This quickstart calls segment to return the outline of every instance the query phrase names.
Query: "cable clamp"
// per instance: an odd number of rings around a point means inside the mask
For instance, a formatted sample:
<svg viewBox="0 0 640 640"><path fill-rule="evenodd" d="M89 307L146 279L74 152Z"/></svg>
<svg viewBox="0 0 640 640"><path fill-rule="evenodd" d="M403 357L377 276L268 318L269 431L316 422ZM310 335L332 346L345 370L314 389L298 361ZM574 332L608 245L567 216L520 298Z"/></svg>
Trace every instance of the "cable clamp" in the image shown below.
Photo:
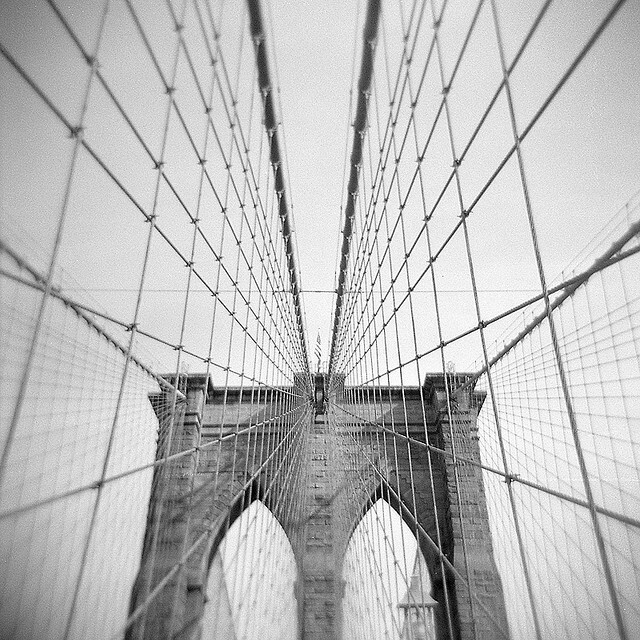
<svg viewBox="0 0 640 640"><path fill-rule="evenodd" d="M89 67L94 71L98 69L100 65L96 57L89 54L85 54L84 58Z"/></svg>

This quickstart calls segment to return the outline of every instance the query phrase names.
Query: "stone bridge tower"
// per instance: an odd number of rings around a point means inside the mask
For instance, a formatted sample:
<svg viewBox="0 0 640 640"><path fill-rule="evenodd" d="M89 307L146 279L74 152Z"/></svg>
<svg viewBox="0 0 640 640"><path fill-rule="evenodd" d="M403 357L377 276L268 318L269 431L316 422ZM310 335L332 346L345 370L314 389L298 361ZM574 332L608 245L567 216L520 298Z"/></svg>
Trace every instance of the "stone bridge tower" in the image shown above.
<svg viewBox="0 0 640 640"><path fill-rule="evenodd" d="M450 421L445 402L444 376L429 374L421 388L340 389L326 399L324 379L318 375L304 395L290 388L274 389L215 389L205 376L191 375L185 381L185 395L172 416L158 414L161 426L157 458L176 456L170 463L156 468L140 573L132 597L132 610L145 599L153 585L163 578L166 586L141 619L131 627L128 638L200 638L200 622L205 608L207 577L212 558L230 525L255 500L262 500L282 526L291 543L298 568L296 587L300 635L305 640L337 640L341 637L342 561L351 533L378 497L387 500L415 532L417 519L419 545L430 574L438 640L489 640L500 636L486 611L506 629L507 625L500 579L494 561L480 463L476 418L485 396L469 388L456 397ZM359 496L347 495L342 491L350 475L365 468L369 471ZM483 606L470 600L468 590L441 559L434 542L439 539L443 555L469 583ZM295 509L281 510L278 497L285 491L297 497ZM450 625L443 606L447 600L452 613ZM458 373L455 386L463 385L467 377ZM154 406L167 406L167 402L152 398ZM291 429L295 423L307 425L302 429ZM183 561L195 544L199 547ZM254 394L263 394L258 403Z"/></svg>

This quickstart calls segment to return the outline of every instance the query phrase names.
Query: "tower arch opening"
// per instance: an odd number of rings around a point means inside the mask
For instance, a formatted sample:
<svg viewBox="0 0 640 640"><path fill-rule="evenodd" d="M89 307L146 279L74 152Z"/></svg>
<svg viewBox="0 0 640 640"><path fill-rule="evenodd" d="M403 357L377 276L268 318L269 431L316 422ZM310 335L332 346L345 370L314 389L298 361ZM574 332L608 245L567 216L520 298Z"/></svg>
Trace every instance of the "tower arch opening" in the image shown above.
<svg viewBox="0 0 640 640"><path fill-rule="evenodd" d="M409 638L416 640L436 638L434 611L437 604L431 595L432 584L427 565L414 532L387 500L379 496L370 505L352 531L342 564L342 578L344 582L344 595L342 603L342 638L394 640Z"/></svg>
<svg viewBox="0 0 640 640"><path fill-rule="evenodd" d="M298 636L298 612L295 591L297 575L297 566L292 546L284 530L273 514L261 500L256 499L235 519L218 544L212 548L205 590L205 603L201 623L201 640L220 638L231 640L295 640Z"/></svg>

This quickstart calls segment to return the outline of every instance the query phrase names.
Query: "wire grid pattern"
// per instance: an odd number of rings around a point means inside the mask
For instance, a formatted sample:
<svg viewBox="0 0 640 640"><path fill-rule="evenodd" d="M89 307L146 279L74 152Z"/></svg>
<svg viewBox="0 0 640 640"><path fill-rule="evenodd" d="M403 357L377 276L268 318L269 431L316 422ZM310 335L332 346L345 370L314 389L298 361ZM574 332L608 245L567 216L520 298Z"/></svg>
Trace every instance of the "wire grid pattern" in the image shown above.
<svg viewBox="0 0 640 640"><path fill-rule="evenodd" d="M416 539L413 533L386 501L381 499L374 503L353 532L344 560L343 574L345 581L345 590L343 608L343 636L353 638L382 637L401 637L405 631L405 621L398 605L404 600L410 587L417 551ZM431 590L425 575L424 592Z"/></svg>
<svg viewBox="0 0 640 640"><path fill-rule="evenodd" d="M230 528L214 560L207 588L211 598L205 613L207 617L202 629L203 637L249 637L261 628L261 638L298 638L296 602L292 595L297 574L297 567L292 549L285 532L269 510L256 500ZM273 593L279 594L278 600L273 601ZM259 546L257 540L264 541Z"/></svg>
<svg viewBox="0 0 640 640"><path fill-rule="evenodd" d="M12 637L149 636L158 617L147 614L168 602L168 624L175 623L180 580L186 580L190 562L220 533L233 528L229 504L245 509L260 499L284 525L300 522L305 502L298 498L310 406L301 401L308 367L278 160L269 115L269 92L255 63L265 39L250 34L245 7L183 1L155 6L115 0L81 8L49 0L17 12L6 2L0 36L3 111L19 114L19 126L6 132L15 160L4 175L1 243L3 456L0 476L3 570L2 623ZM620 24L637 18L626 2L610 2L583 12L570 2L385 2L380 23L365 38L364 55L375 61L371 82L357 89L354 140L364 150L352 158L344 208L348 224L332 343L329 387L344 400L329 407L337 543L366 598L347 599L351 628L383 637L402 633L383 567L405 565L395 579L397 595L413 584L405 530L397 535L373 497L376 486L438 558L439 573L455 572L459 591L479 611L488 607L465 567L450 565L434 490L426 498L437 518L434 533L418 524L419 487L410 460L426 450L430 487L445 468L455 490L462 558L473 514L465 512L464 478L482 468L496 557L504 582L509 628L494 614L490 631L497 637L633 637L638 628L637 302L637 216L633 205L586 253L586 264L550 280L565 264L565 251L586 243L602 216L606 196L589 210L570 200L589 174L575 157L570 164L551 153L558 145L565 151L638 142L621 119L610 141L572 140L561 125L588 119L579 99L587 87L595 105L610 114L618 75L602 86L600 66L634 64L615 56ZM245 544L229 565L214 555L214 571L238 599L289 556L273 534L264 547L248 541L276 526L263 513L235 521ZM176 430L192 407L186 372L204 373L223 394L194 439ZM448 444L430 439L423 396L411 406L406 394L435 370L446 380L440 398L450 435ZM487 394L478 419L482 464L453 437L461 423L460 398L472 386ZM162 516L194 506L176 560L164 567L153 550L173 542ZM390 482L404 455L409 499L404 502ZM221 597L204 614L233 619L232 604ZM444 589L445 628L454 636L455 604ZM418 572L417 599L425 602L434 587ZM482 354L471 374L457 374L454 365ZM36 47L19 36L34 24L43 36ZM364 502L370 523L353 534ZM253 554L266 558L253 572ZM148 563L138 574L141 549ZM408 430L418 420L423 436Z"/></svg>
<svg viewBox="0 0 640 640"><path fill-rule="evenodd" d="M382 4L378 30L365 26L360 83L353 88L353 146L346 173L343 206L345 218L328 383L338 423L360 424L362 430L381 429L398 450L411 444L408 389L424 384L427 373L439 371L445 381L440 404L454 434L462 397L472 389L484 396L477 422L481 459L471 459L460 442L449 448L430 445L431 460L446 459L455 490L451 508L460 510L460 550L473 543L474 508L465 513L464 477L482 469L496 562L502 576L509 629L494 615L494 633L515 638L594 637L634 638L640 630L638 607L638 383L637 196L592 240L604 220L601 202L586 202L598 191L585 185L593 170L583 165L582 153L604 158L604 148L612 150L611 170L625 176L607 196L609 212L638 188L625 166L639 135L624 118L589 138L580 134L593 126L590 113L607 110L627 90L623 74L607 75L624 36L623 21L637 22L637 11L623 2L600 3L585 10L571 2L510 3L482 0L478 2L370 3L369 8ZM456 566L457 591L466 593L478 612L482 607L482 585L472 584L468 568ZM394 409L385 388L403 389ZM581 246L586 247L572 266L566 260ZM442 540L430 537L445 564ZM426 536L413 517L413 532L420 540ZM446 605L450 628L455 614L451 602ZM485 637L476 625L468 637ZM411 511L411 499L399 508ZM579 103L588 94L588 108Z"/></svg>
<svg viewBox="0 0 640 640"><path fill-rule="evenodd" d="M168 499L195 500L194 476L168 495L165 481L200 454L200 440L186 444L179 431L185 420L188 372L203 374L219 390L234 387L249 395L249 440L261 424L282 425L283 435L274 428L268 437L282 440L260 459L265 466L294 465L306 417L297 407L308 369L284 185L284 160L273 156L279 133L270 87L260 83L257 56L265 56L266 36L254 37L247 7L201 2L138 3L116 0L94 4L49 2L3 3L0 19L1 107L11 125L2 128L12 164L3 166L0 259L2 465L0 471L2 586L0 625L9 638L119 637L138 630L145 611L172 582L167 577L184 575L184 563L149 571L151 583L138 576L142 550L161 546L169 533L156 525ZM236 435L240 423L223 415L202 456ZM232 480L224 488L222 473L207 486L222 495L239 490ZM223 516L198 533L201 548L225 520ZM146 591L136 618L131 600L134 585Z"/></svg>

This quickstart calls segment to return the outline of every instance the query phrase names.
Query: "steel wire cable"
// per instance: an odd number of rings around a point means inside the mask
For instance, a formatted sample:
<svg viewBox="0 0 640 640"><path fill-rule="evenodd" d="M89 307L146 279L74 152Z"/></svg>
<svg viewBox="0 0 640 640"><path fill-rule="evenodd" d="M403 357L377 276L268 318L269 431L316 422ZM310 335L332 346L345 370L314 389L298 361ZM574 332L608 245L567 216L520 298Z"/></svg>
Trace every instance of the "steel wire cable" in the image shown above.
<svg viewBox="0 0 640 640"><path fill-rule="evenodd" d="M513 572L505 591L511 630L518 637L552 637L556 633L573 634L567 616L576 615L583 633L602 625L623 639L638 623L633 600L637 582L637 519L634 515L633 489L637 472L637 444L629 429L634 419L630 381L637 367L637 339L634 334L636 293L625 285L636 261L636 222L601 240L614 243L609 252L592 243L589 262L551 287L544 283L539 294L488 313L473 273L486 257L472 242L480 234L473 215L498 178L518 161L522 165L519 149L566 86L572 84L587 57L602 55L595 43L607 36L623 3L613 2L592 19L584 37L526 120L517 127L513 104L504 102L520 64L526 64L539 32L546 29L557 12L550 1L534 9L518 43L511 43L511 59L505 59L496 3L475 2L460 23L456 50L446 51L448 71L445 67L442 39L451 38L449 3L431 7L434 28L432 38L402 29L403 45L396 48L398 74L391 71L387 44L376 47L382 58L373 73L366 131L369 158L354 161L349 169L358 173L358 215L345 224L342 265L334 325L330 387L335 395L336 424L359 423L392 439L414 444L445 460L455 480L462 537L460 544L465 548L463 481L469 468L483 469L496 552L507 572ZM442 406L453 434L459 427L459 395L475 387L488 396L478 420L483 459L457 453L455 437L446 448L422 441L371 412L371 395L378 386L397 386L401 398L409 386L403 376L414 365L417 385L435 362L431 356L439 356L446 400ZM456 81L477 54L479 33L493 38L500 75L497 90L487 92L469 136L457 141L456 120L448 103L457 101ZM442 332L452 308L442 300L434 262L450 260L452 250L467 255L478 320L464 330ZM514 128L514 143L494 157L487 176L471 192L460 186L468 161L499 106L505 132ZM443 126L448 131L453 167L444 172L435 192L425 177L426 157ZM447 354L459 345L471 345L474 339L484 350L484 362L460 378L448 371ZM424 303L415 290L430 270L434 315L428 348L417 330ZM442 97L435 99L426 130L416 127L420 104L431 89L425 55L441 78ZM458 191L458 216L443 233L439 220L453 189ZM573 521L583 522L593 537L589 542L602 564L592 561L573 531ZM553 589L542 583L547 572L566 596L560 605L551 602ZM529 610L516 615L508 598L528 593ZM388 101L374 102L380 77L387 79ZM513 327L501 343L489 344L509 319ZM410 69L419 40L423 46L419 72ZM568 548L569 558L552 567L559 545ZM538 535L532 524L538 512L549 522ZM423 14L412 4L410 25L419 25ZM410 133L414 139L417 163L408 162ZM471 601L478 601L469 577L456 575L469 588ZM345 198L356 200L352 179ZM417 225L412 218L422 208L422 223ZM397 192L398 210L393 214L392 195ZM509 544L519 560L507 560ZM603 294L612 301L603 315ZM519 191L527 198L525 178ZM541 250L532 248L540 266ZM592 608L579 607L586 597ZM596 583L586 576L599 572ZM597 422L611 425L606 433ZM506 511L502 499L511 495ZM571 583L559 585L570 574ZM494 480L503 478L502 490Z"/></svg>
<svg viewBox="0 0 640 640"><path fill-rule="evenodd" d="M294 637L313 617L313 589L330 584L331 623L351 637L412 637L417 632L467 638L631 637L640 627L637 404L638 358L638 207L631 203L554 282L548 277L565 264L563 233L584 244L592 222L608 204L567 206L564 195L582 184L574 175L557 181L543 165L584 168L581 157L559 164L546 138L555 118L593 128L576 96L618 53L624 1L583 12L574 33L567 33L570 8L547 0L523 13L519 22L499 1L369 3L357 80L358 46L354 49L351 98L352 154L345 162L342 206L344 221L328 369L313 379L309 370L278 74L270 49L278 27L254 0L245 8L194 0L164 3L155 15L145 3L105 2L84 19L51 0L29 15L47 36L33 51L0 26L0 70L12 110L28 94L17 130L35 132L15 146L17 172L7 174L12 207L0 239L2 339L3 445L0 481L3 580L0 619L17 636L164 638L222 634L226 624L241 638L263 624L274 637ZM60 214L46 222L25 204L24 194L35 181L48 185L35 197ZM332 549L332 573L313 575L307 553L317 543ZM70 68L56 87L47 74L47 46ZM613 71L612 88L589 92L603 109L624 94ZM536 58L562 32L568 44L550 64ZM554 236L547 227L554 196L567 210ZM583 134L577 144L606 149L610 141ZM314 417L314 385L325 389L324 410ZM25 239L41 223L44 251ZM629 171L610 180L628 188ZM573 131L569 126L557 135L565 146ZM477 365L457 371L462 359L475 358ZM545 170L554 194L540 189Z"/></svg>
<svg viewBox="0 0 640 640"><path fill-rule="evenodd" d="M144 4L115 4L102 14L110 38L117 19L128 25L131 41L147 59L166 92L163 142L157 152L148 128L110 70L114 56L111 39L102 55L88 55L82 25L75 14L48 2L53 17L69 41L67 56L75 49L101 91L89 105L87 129L67 117L68 103L54 92L50 97L38 71L19 45L13 54L2 44L3 58L72 135L72 144L88 153L79 157L82 172L91 156L99 171L112 181L107 201L119 190L147 220L149 274L155 283L160 275L157 263L164 243L183 267L174 335L147 314L139 321L93 286L88 289L100 293L101 303L88 302L80 286L80 296L52 281L53 268L44 276L30 264L31 250L15 250L11 241L2 240L2 286L16 299L7 307L3 298L3 319L24 317L30 310L19 302L29 295L42 295L54 313L44 318L37 363L30 380L27 417L33 416L34 401L49 396L56 402L54 410L42 405L35 415L40 422L67 418L67 432L56 426L32 436L18 424L16 448L4 447L7 477L2 510L6 545L12 564L19 560L15 550L15 534L40 521L45 537L64 521L59 510L91 505L88 531L78 526L78 517L67 519L79 543L76 557L62 543L52 554L70 560L69 569L55 573L45 566L42 583L67 598L57 614L41 609L30 622L10 610L25 605L34 592L28 571L15 587L16 597L3 598L3 622L22 635L38 624L42 635L49 635L63 617L63 635L78 638L87 628L87 606L92 609L99 636L151 637L155 633L159 603L167 603L167 626L186 629L194 622L180 618L178 588L195 556L231 525L230 513L220 513L214 498L227 495L231 506L255 499L271 501L273 511L282 518L299 518L300 504L291 504L287 491L298 484L304 428L308 424L305 338L293 299L277 292L291 290L296 264L291 259L292 239L283 234L274 181L267 178L275 167L268 161L274 137L261 131L266 99L257 82L254 43L249 37L229 56L238 60L232 82L225 60L228 55L209 6L197 2L165 6L166 16L150 18ZM112 149L96 136L95 118L108 103L121 118L119 132L123 143L138 145L156 169L154 204L147 206L138 187L119 176L122 168L112 163ZM45 480L65 458L64 437L78 448L83 433L74 425L77 417L83 416L94 434L102 416L112 410L111 444L101 454L102 473L74 477L72 470L48 491ZM95 353L104 352L104 366L120 392L110 399L105 384L95 382L96 406L81 412L44 375L100 375ZM185 363L201 363L205 381L217 370L214 387L205 384L201 401L208 407L223 390L221 423L203 426L190 439L183 430L193 403L192 376L185 372ZM222 467L205 482L193 471L186 482L171 486L180 468L196 470L230 452L234 468L245 478L241 489ZM176 164L175 136L178 132L195 166L188 190ZM201 285L213 295L206 307L203 340L193 342L194 319L203 307L191 294ZM184 537L176 549L176 561L166 564L166 549L175 519L186 515ZM135 555L124 573L105 564L115 534L123 544L117 556ZM249 579L274 572L281 547L266 547L260 561L263 568ZM174 66L164 67L167 58L158 46L158 25L168 27ZM101 599L95 569L102 567L103 583L119 594L117 604ZM152 500L148 515L137 507L116 515L128 488L140 507ZM34 532L26 536L23 561L32 563L38 545ZM166 364L150 366L147 352L133 344L144 340ZM43 434L50 445L48 468L37 468ZM147 302L154 286L143 279L131 291ZM17 477L16 456L31 459L31 470ZM212 234L211 204L219 204L219 233ZM143 548L142 569L136 581L136 549ZM205 48L212 65L206 66L193 53ZM73 178L75 198L84 188L76 170ZM18 347L27 337L2 333ZM69 387L69 398L88 384L78 382ZM259 495L252 485L263 477L269 477ZM134 382L142 389L133 414ZM193 119L198 99L203 107L199 123ZM94 458L90 441L84 455L85 464ZM205 160L222 159L222 173ZM83 344L85 326L97 337ZM183 217L180 221L169 207L170 197ZM56 321L67 331L57 343ZM261 521L257 535L265 535L269 525ZM219 350L220 338L226 334L226 349ZM213 517L204 528L201 513ZM134 587L128 616L126 598ZM147 76L145 88L154 85L153 75Z"/></svg>

